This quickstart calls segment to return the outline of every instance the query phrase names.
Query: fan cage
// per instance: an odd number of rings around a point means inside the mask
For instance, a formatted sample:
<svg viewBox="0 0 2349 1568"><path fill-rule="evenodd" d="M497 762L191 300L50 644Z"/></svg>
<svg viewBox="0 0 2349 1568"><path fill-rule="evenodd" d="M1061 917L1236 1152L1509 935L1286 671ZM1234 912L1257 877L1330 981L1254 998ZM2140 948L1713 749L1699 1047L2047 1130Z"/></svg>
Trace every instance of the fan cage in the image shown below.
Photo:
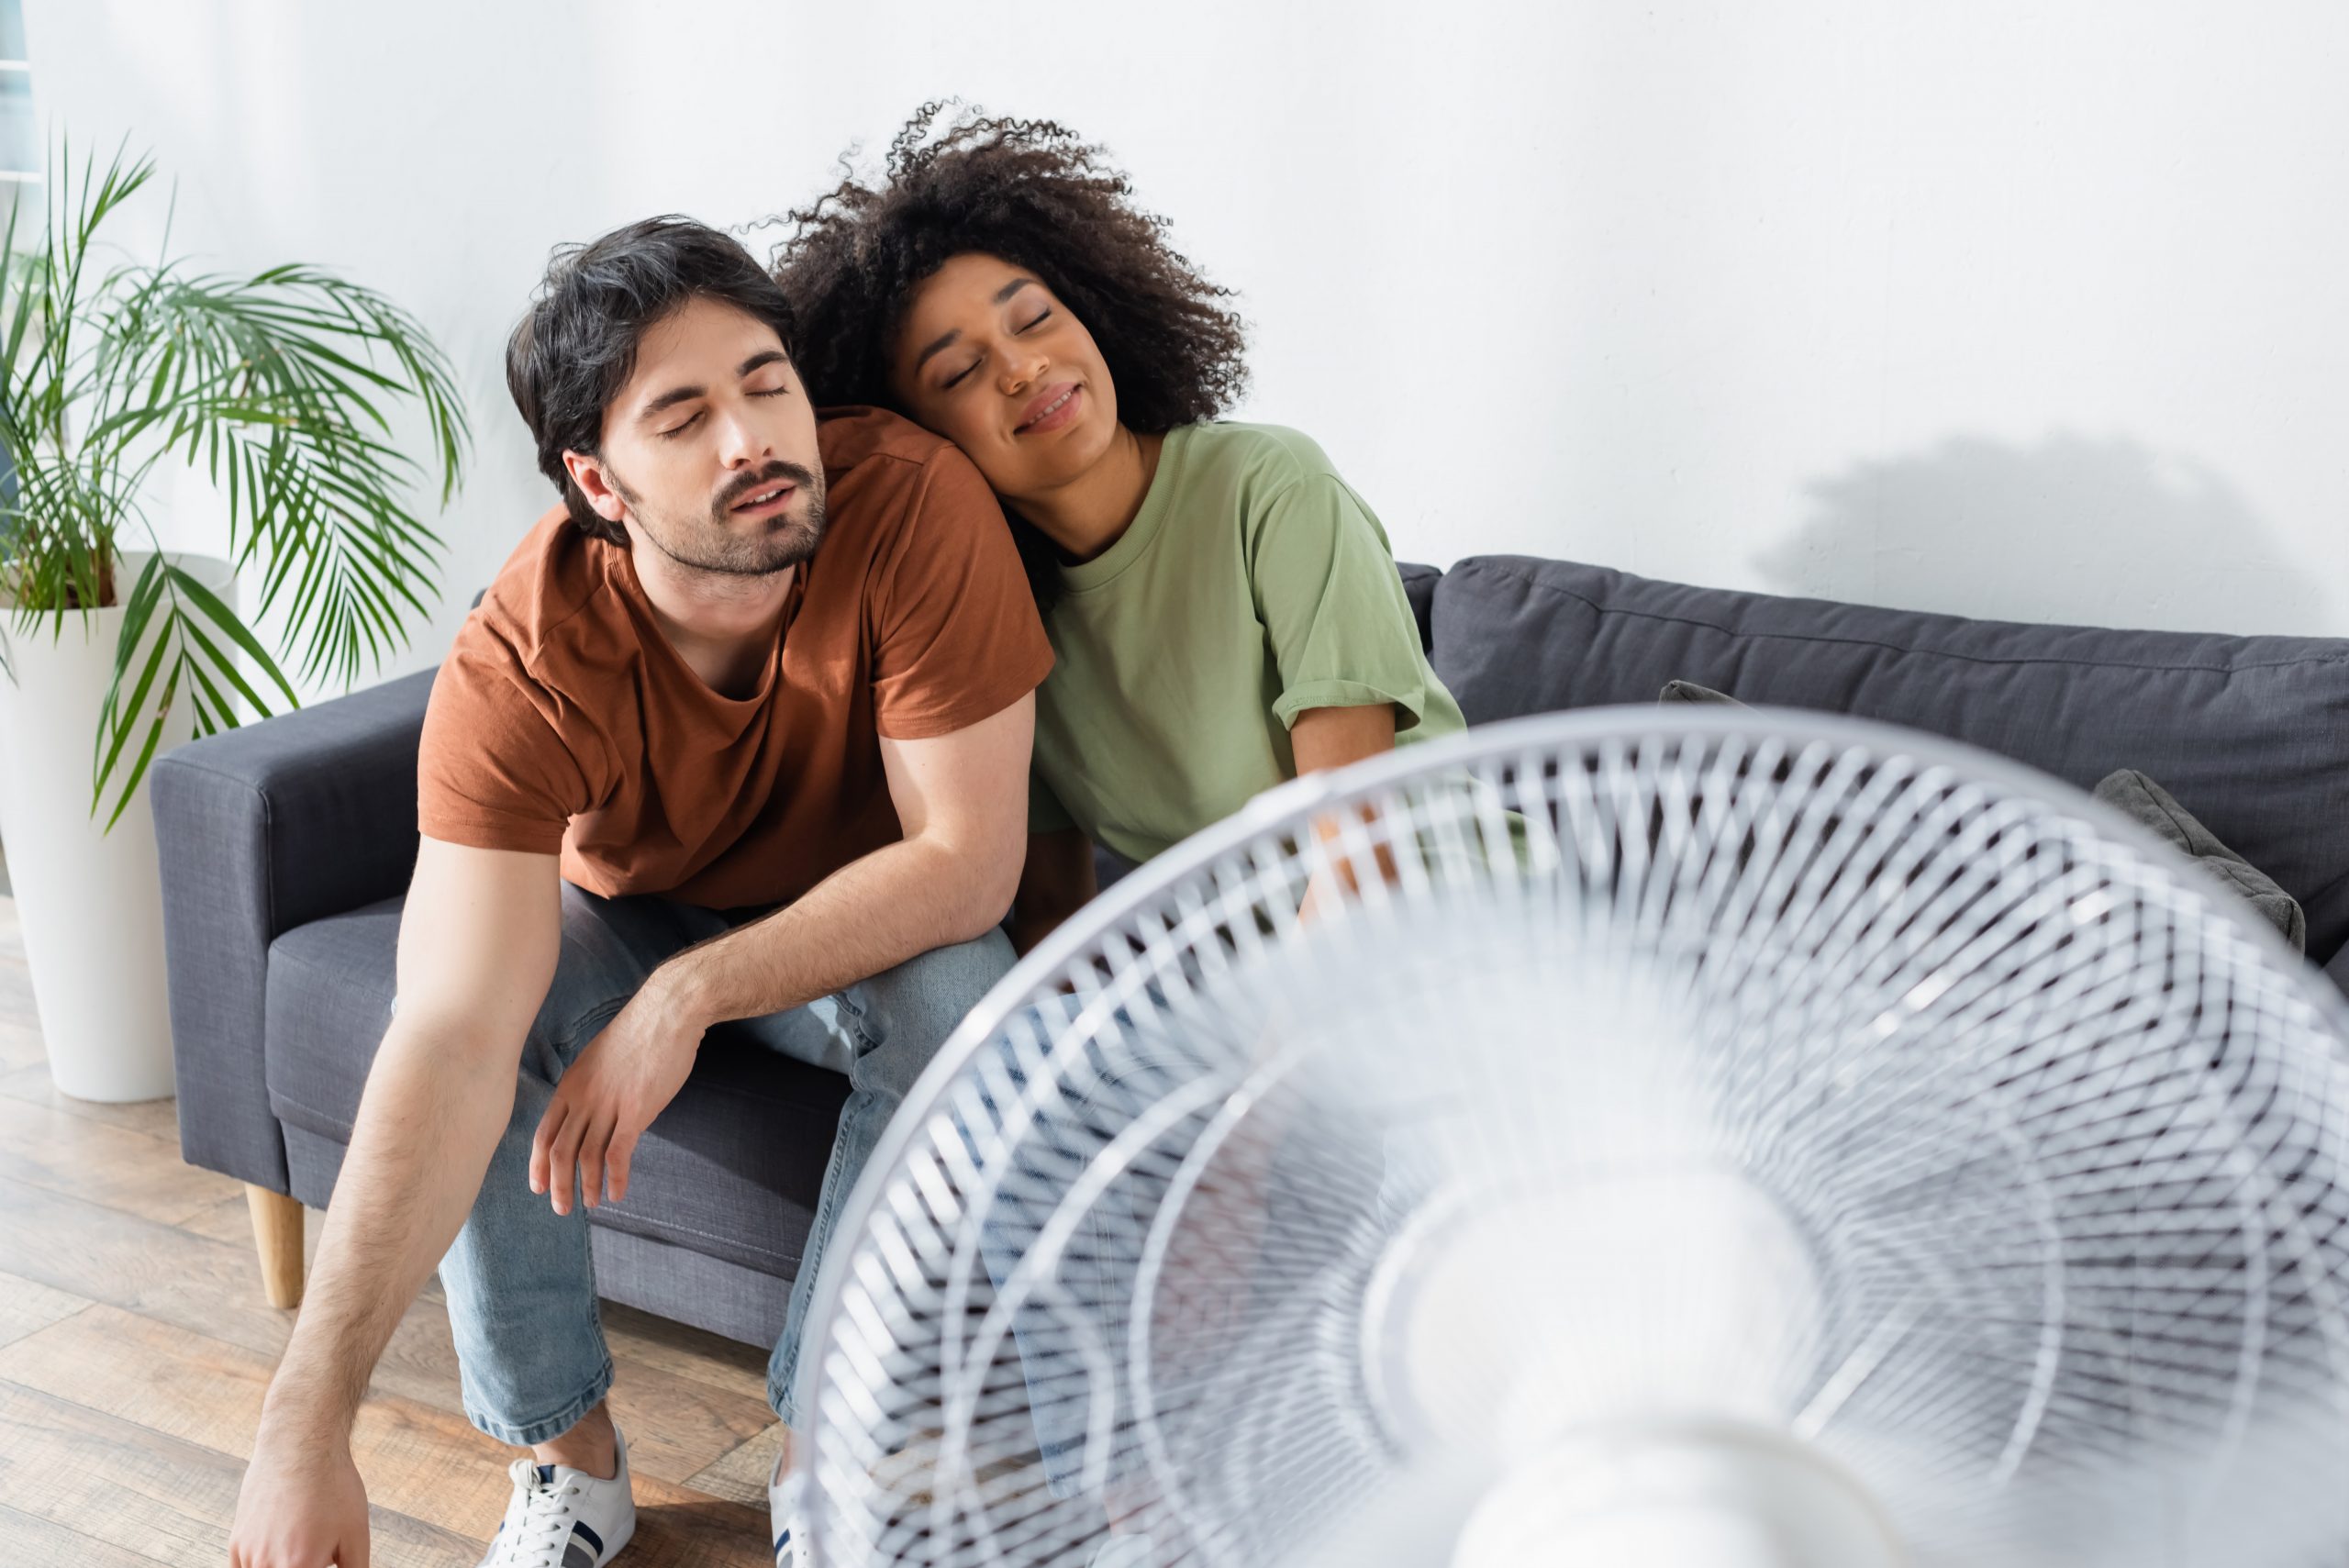
<svg viewBox="0 0 2349 1568"><path fill-rule="evenodd" d="M812 1540L821 1564L1274 1563L1298 1560L1379 1496L1507 1466L1526 1445L1666 1415L1744 1420L1787 1433L1860 1478L1920 1562L2337 1562L2349 1460L2349 1122L2343 1002L2267 929L2149 836L2073 789L1983 752L1880 726L1804 714L1616 709L1498 725L1284 786L1131 875L1040 946L969 1017L912 1093L845 1210L808 1329ZM1734 1189L1765 1218L1719 1235L1718 1192ZM1708 1245L1656 1245L1657 1214ZM1519 1299L1478 1299L1483 1279L1510 1283ZM1100 1557L1113 1518L1130 1554Z"/></svg>

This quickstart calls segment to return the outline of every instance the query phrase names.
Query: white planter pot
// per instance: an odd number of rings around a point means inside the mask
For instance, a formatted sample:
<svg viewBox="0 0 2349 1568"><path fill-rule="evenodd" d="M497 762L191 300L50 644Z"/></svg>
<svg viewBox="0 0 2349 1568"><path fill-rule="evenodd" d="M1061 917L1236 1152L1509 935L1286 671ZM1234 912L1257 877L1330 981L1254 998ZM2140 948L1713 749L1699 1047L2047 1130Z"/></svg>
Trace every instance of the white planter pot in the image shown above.
<svg viewBox="0 0 2349 1568"><path fill-rule="evenodd" d="M119 607L66 614L61 633L53 637L49 617L32 632L0 618L16 679L0 675L0 836L17 903L51 1074L63 1094L90 1101L132 1101L170 1095L174 1086L166 991L157 849L144 781L111 834L91 809L91 773L101 705L109 682L125 612ZM225 561L181 556L178 562L233 606L233 574ZM157 756L192 735L193 712L183 699L167 717ZM117 593L127 595L147 558L130 555L117 570ZM118 769L133 762L142 735L127 745Z"/></svg>

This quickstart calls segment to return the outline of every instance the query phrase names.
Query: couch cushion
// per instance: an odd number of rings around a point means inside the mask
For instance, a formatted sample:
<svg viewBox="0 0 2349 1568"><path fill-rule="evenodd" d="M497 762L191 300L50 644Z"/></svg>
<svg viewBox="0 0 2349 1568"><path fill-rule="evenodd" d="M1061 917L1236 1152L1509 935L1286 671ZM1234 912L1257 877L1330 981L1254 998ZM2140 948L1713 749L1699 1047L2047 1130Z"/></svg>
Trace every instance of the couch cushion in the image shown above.
<svg viewBox="0 0 2349 1568"><path fill-rule="evenodd" d="M2325 962L2349 940L2349 640L2119 630L2007 623L1658 583L1599 567L1519 557L1482 557L1458 562L1435 584L1431 661L1473 724L1560 708L1649 702L1665 681L1686 678L1734 694L1741 701L1852 714L1949 736L2014 758L2087 789L2117 768L2139 768L2157 778L2216 835L2271 876L2304 907L2310 957Z"/></svg>
<svg viewBox="0 0 2349 1568"><path fill-rule="evenodd" d="M629 1199L592 1211L593 1223L681 1246L786 1278L796 1273L848 1085L845 1078L774 1054L720 1028L710 1034L686 1085L650 1128L634 1158ZM388 1020L401 899L391 899L288 930L272 945L267 977L266 1073L272 1110L289 1125L347 1143L363 1081Z"/></svg>

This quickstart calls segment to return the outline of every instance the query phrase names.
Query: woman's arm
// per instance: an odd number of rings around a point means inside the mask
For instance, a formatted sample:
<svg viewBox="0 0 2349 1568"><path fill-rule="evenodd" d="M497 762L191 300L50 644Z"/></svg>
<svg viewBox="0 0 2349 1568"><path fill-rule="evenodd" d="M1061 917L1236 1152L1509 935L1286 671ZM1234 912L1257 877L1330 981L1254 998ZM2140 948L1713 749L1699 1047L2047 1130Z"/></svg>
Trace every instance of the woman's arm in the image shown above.
<svg viewBox="0 0 2349 1568"><path fill-rule="evenodd" d="M1290 740L1298 774L1340 767L1393 750L1396 735L1395 713L1392 704L1379 703L1365 706L1314 708L1299 713L1291 728Z"/></svg>
<svg viewBox="0 0 2349 1568"><path fill-rule="evenodd" d="M1314 708L1299 713L1289 733L1298 775L1340 767L1393 750L1396 733L1395 710L1390 703L1355 706ZM1332 875L1348 895L1360 891L1353 868L1337 841L1343 830L1340 817L1326 816L1316 819L1313 831L1332 858L1330 867L1313 876L1299 911L1300 919L1311 920L1319 906L1339 895L1329 884ZM1392 877L1391 854L1383 846L1375 851L1383 874ZM1365 808L1362 815L1364 821L1373 820L1375 814Z"/></svg>
<svg viewBox="0 0 2349 1568"><path fill-rule="evenodd" d="M1012 907L1008 930L1017 951L1024 955L1062 922L1092 899L1097 890L1092 844L1081 828L1070 828L1030 834L1026 862Z"/></svg>

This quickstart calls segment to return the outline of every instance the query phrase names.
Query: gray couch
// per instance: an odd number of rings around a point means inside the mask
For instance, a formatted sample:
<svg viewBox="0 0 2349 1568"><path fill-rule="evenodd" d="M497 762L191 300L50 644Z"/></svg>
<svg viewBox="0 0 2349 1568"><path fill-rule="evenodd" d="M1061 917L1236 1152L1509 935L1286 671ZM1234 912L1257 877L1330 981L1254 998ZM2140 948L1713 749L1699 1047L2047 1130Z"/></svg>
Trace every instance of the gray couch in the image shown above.
<svg viewBox="0 0 2349 1568"><path fill-rule="evenodd" d="M2349 992L2349 640L2213 636L2006 624L1677 585L1569 562L1496 556L1402 572L1436 668L1474 723L1561 708L1653 701L1666 681L1685 678L1750 702L1851 713L1950 736L2014 757L2085 787L2118 767L2141 768L2305 906L2310 957ZM326 1203L391 998L396 923L416 847L415 758L431 677L426 673L179 749L154 768L184 1152L190 1162L319 1207ZM774 1339L796 1266L846 1081L727 1040L722 1029L639 1150L629 1200L594 1215L598 1284L607 1296L757 1344Z"/></svg>

